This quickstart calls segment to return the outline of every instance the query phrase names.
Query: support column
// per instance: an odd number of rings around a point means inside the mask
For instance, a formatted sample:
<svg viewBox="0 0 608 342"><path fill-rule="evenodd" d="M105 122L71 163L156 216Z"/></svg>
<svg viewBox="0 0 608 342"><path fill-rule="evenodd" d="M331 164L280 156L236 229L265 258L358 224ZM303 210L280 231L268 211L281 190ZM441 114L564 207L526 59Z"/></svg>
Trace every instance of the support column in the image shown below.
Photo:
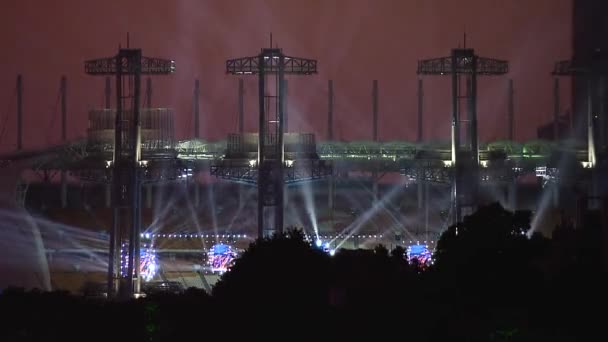
<svg viewBox="0 0 608 342"><path fill-rule="evenodd" d="M247 198L247 194L249 190L249 188L248 187L243 185L239 185L239 201L238 203L240 209L246 205Z"/></svg>
<svg viewBox="0 0 608 342"><path fill-rule="evenodd" d="M328 80L328 113L327 130L328 128L327 139L329 141L333 141L334 137L333 130L333 109L334 99L333 84L333 80ZM334 177L335 170L328 178L328 208L332 214L333 213L334 205L335 190Z"/></svg>
<svg viewBox="0 0 608 342"><path fill-rule="evenodd" d="M470 77L465 77L465 83L467 100L466 103L467 115L465 123L465 146L466 146L472 143L472 126L473 124L471 115L474 104L472 94L472 81Z"/></svg>
<svg viewBox="0 0 608 342"><path fill-rule="evenodd" d="M591 77L587 77L587 130L588 158L588 162L590 167L594 167L596 163L596 152L595 139L593 111L593 83Z"/></svg>
<svg viewBox="0 0 608 342"><path fill-rule="evenodd" d="M458 75L456 69L452 67L452 122L451 143L452 165L455 169L454 176L452 180L451 195L451 212L452 220L451 224L457 224L460 220L460 205L458 195L458 184L460 177L457 161L458 152L460 149L460 134L459 111ZM453 51L451 58L452 65L457 65L458 62L457 57Z"/></svg>
<svg viewBox="0 0 608 342"><path fill-rule="evenodd" d="M423 81L422 79L418 79L418 121L417 138L417 142L422 142L423 138L423 95L424 97L423 90Z"/></svg>
<svg viewBox="0 0 608 342"><path fill-rule="evenodd" d="M60 81L61 111L61 140L64 144L67 140L67 80L66 76L62 76ZM61 208L66 208L67 206L68 195L67 178L67 171L62 169L60 175L61 189L60 200Z"/></svg>
<svg viewBox="0 0 608 342"><path fill-rule="evenodd" d="M238 86L238 131L240 135L244 134L244 83L243 79L239 79Z"/></svg>
<svg viewBox="0 0 608 342"><path fill-rule="evenodd" d="M242 137L244 133L244 83L243 79L239 79L238 82L238 132ZM241 209L245 204L246 191L249 189L246 186L238 184L239 200L238 205Z"/></svg>
<svg viewBox="0 0 608 342"><path fill-rule="evenodd" d="M266 230L264 216L264 204L266 184L264 159L266 130L265 128L266 124L265 119L266 114L265 107L265 101L266 97L265 90L264 57L260 54L258 61L259 68L258 77L259 105L259 121L258 125L259 129L258 140L258 155L257 166L258 170L257 199L257 203L258 235L258 239L264 239Z"/></svg>
<svg viewBox="0 0 608 342"><path fill-rule="evenodd" d="M104 101L105 105L105 109L110 109L111 107L111 79L108 75L105 79Z"/></svg>
<svg viewBox="0 0 608 342"><path fill-rule="evenodd" d="M23 120L23 104L22 100L23 96L23 85L22 76L20 73L17 77L16 85L17 91L17 150L21 150L23 146L22 134Z"/></svg>
<svg viewBox="0 0 608 342"><path fill-rule="evenodd" d="M199 108L200 88L200 84L198 79L195 80L194 88L194 92L193 96L194 98L193 102L194 124L194 138L196 139L200 138L199 134L200 130L199 115Z"/></svg>
<svg viewBox="0 0 608 342"><path fill-rule="evenodd" d="M373 80L372 91L372 117L373 121L372 126L372 137L374 142L378 142L378 80ZM378 200L378 174L377 165L374 165L374 169L372 173L372 187L373 203L375 204Z"/></svg>
<svg viewBox="0 0 608 342"><path fill-rule="evenodd" d="M283 234L284 216L285 205L284 202L284 193L286 185L284 181L284 169L285 165L284 150L284 146L285 120L284 116L285 108L285 101L286 83L284 77L284 56L279 56L279 69L277 75L278 79L277 84L279 85L278 94L278 115L277 119L278 123L277 138L277 142L279 162L274 171L276 174L272 182L275 183L276 194L275 215L275 231L279 234Z"/></svg>
<svg viewBox="0 0 608 342"><path fill-rule="evenodd" d="M429 210L430 198L429 193L430 183L428 182L424 182L424 197L425 221L425 230L428 236L429 226ZM427 239L428 241L428 237L427 235Z"/></svg>
<svg viewBox="0 0 608 342"><path fill-rule="evenodd" d="M66 208L67 206L68 189L67 182L67 175L66 170L61 170L60 175L60 202L61 208Z"/></svg>
<svg viewBox="0 0 608 342"><path fill-rule="evenodd" d="M152 108L152 92L153 94L152 86L152 82L150 77L147 77L146 82L146 93L145 104L146 108Z"/></svg>
<svg viewBox="0 0 608 342"><path fill-rule="evenodd" d="M420 210L424 208L424 182L420 180L418 180L417 183L417 193L418 205L418 209Z"/></svg>
<svg viewBox="0 0 608 342"><path fill-rule="evenodd" d="M599 171L597 167L591 170L591 180L589 186L589 190L588 195L592 198L588 202L588 209L595 210L599 208L600 203L597 199L600 195L600 187L601 187Z"/></svg>
<svg viewBox="0 0 608 342"><path fill-rule="evenodd" d="M470 93L468 94L469 102L467 117L469 119L470 127L470 138L469 142L471 147L472 160L470 165L471 169L466 171L467 183L465 190L466 192L466 201L465 206L467 207L468 215L472 214L477 208L479 201L479 189L480 185L479 170L479 140L478 133L477 110L477 56L473 54L472 61L472 72L469 77L470 81Z"/></svg>
<svg viewBox="0 0 608 342"><path fill-rule="evenodd" d="M283 102L283 113L284 129L284 133L288 133L289 132L289 128L288 124L289 120L288 113L288 80L283 80L283 95L284 93Z"/></svg>
<svg viewBox="0 0 608 342"><path fill-rule="evenodd" d="M335 187L335 181L333 175L328 178L328 209L333 212L334 207Z"/></svg>
<svg viewBox="0 0 608 342"><path fill-rule="evenodd" d="M606 83L606 77L601 74L598 78L598 107L597 112L595 118L595 124L597 135L596 141L599 143L599 148L604 151L608 148L608 129L607 125L608 121L606 107Z"/></svg>
<svg viewBox="0 0 608 342"><path fill-rule="evenodd" d="M554 89L553 94L554 98L554 102L553 125L553 140L557 141L560 137L559 130L559 121L560 101L559 80L560 79L556 77L554 80Z"/></svg>
<svg viewBox="0 0 608 342"><path fill-rule="evenodd" d="M417 183L417 206L418 208L416 218L417 219L416 230L418 231L423 224L423 221L425 213L424 209L425 203L425 199L424 195L425 195L424 189L425 191L424 183L422 180L418 180Z"/></svg>
<svg viewBox="0 0 608 342"><path fill-rule="evenodd" d="M67 139L67 80L66 76L62 76L60 81L61 103L61 112L62 116L61 125L61 141L66 143Z"/></svg>
<svg viewBox="0 0 608 342"><path fill-rule="evenodd" d="M378 173L377 171L373 171L372 176L372 190L373 202L374 204L378 202Z"/></svg>
<svg viewBox="0 0 608 342"><path fill-rule="evenodd" d="M153 191L152 184L146 184L145 187L146 194L145 195L145 205L148 209L152 208L152 203Z"/></svg>
<svg viewBox="0 0 608 342"><path fill-rule="evenodd" d="M510 141L514 141L515 140L514 135L514 91L513 80L509 78L508 93L508 129L507 136Z"/></svg>
<svg viewBox="0 0 608 342"><path fill-rule="evenodd" d="M105 197L104 195L105 203L105 207L107 208L111 208L112 196L111 192L112 193L111 189L112 189L111 183L106 183L105 186Z"/></svg>
<svg viewBox="0 0 608 342"><path fill-rule="evenodd" d="M334 139L333 128L333 107L334 99L333 84L333 80L328 80L328 124L327 122L328 135L327 137L328 141L332 141Z"/></svg>
<svg viewBox="0 0 608 342"><path fill-rule="evenodd" d="M196 180L193 182L194 194L194 201L193 205L196 209L197 208L200 206L200 194L201 186ZM213 185L209 184L210 190L208 191L213 191L212 186Z"/></svg>
<svg viewBox="0 0 608 342"><path fill-rule="evenodd" d="M373 83L372 94L372 107L373 115L372 120L373 118L372 127L372 137L374 142L378 142L378 81L374 79Z"/></svg>
<svg viewBox="0 0 608 342"><path fill-rule="evenodd" d="M473 71L470 77L470 89L469 100L468 118L470 121L470 129L471 135L470 139L471 148L473 155L473 165L475 174L473 187L473 191L474 200L476 201L478 185L479 181L477 169L479 168L479 150L478 146L479 142L478 132L477 111L477 70L477 56L473 55Z"/></svg>
<svg viewBox="0 0 608 342"><path fill-rule="evenodd" d="M510 210L514 212L518 209L517 204L517 181L515 180L508 185L507 194L509 209Z"/></svg>
<svg viewBox="0 0 608 342"><path fill-rule="evenodd" d="M551 184L551 188L550 189L551 191L552 207L556 209L560 207L559 205L560 201L560 192L559 183L555 182Z"/></svg>

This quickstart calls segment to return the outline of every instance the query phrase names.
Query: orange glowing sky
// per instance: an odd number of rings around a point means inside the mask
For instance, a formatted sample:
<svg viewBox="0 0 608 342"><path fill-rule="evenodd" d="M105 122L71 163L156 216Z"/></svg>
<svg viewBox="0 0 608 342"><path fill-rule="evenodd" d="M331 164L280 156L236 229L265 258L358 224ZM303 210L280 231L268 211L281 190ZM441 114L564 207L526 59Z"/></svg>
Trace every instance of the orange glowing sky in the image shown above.
<svg viewBox="0 0 608 342"><path fill-rule="evenodd" d="M480 81L478 109L481 141L506 137L507 78L514 79L516 98L516 139L521 140L535 138L537 126L551 120L553 110L551 69L556 60L569 58L571 53L571 0L250 0L196 0L186 1L134 0L126 1L60 0L56 1L4 0L0 18L0 65L4 66L0 78L0 124L7 127L0 143L0 151L15 149L15 79L18 72L23 74L25 85L25 148L34 148L60 142L58 101L59 79L62 74L68 75L69 126L67 135L72 138L85 135L87 109L102 105L103 79L84 75L83 60L114 55L120 42L125 43L126 31L131 33L131 47L141 47L145 55L176 59L177 73L154 80L154 105L175 108L177 136L181 138L192 137L192 90L194 79L201 79L202 136L212 141L236 129L237 77L224 75L224 62L229 58L254 55L268 45L268 33L273 32L275 41L289 55L318 59L320 73L313 77L290 77L289 101L290 125L294 130L326 135L327 79L333 79L335 90L335 136L340 139L371 139L371 84L374 78L380 82L380 140L416 140L416 60L445 56L462 41L463 31L467 32L467 44L482 56L509 60L511 71L508 77L485 78ZM447 78L425 78L425 137L429 139L448 139L450 124L450 84ZM246 130L254 132L257 121L256 79L247 78ZM563 108L569 108L569 82L562 82Z"/></svg>

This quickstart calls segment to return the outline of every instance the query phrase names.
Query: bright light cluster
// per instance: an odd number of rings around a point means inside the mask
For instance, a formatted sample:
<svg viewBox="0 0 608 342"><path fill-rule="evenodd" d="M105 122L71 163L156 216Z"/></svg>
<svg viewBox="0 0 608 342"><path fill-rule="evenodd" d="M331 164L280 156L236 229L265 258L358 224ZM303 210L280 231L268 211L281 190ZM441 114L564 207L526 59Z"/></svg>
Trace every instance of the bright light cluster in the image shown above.
<svg viewBox="0 0 608 342"><path fill-rule="evenodd" d="M143 233L139 236L144 239L165 238L215 238L244 239L248 239L246 234L205 234L183 233L163 234L157 234Z"/></svg>
<svg viewBox="0 0 608 342"><path fill-rule="evenodd" d="M358 235L346 235L341 234L337 235L318 235L318 239L338 240L351 239L382 239L384 235L380 234L368 235L364 234ZM306 234L306 239L311 239L315 237L308 235L307 236Z"/></svg>
<svg viewBox="0 0 608 342"><path fill-rule="evenodd" d="M327 253L332 256L335 255L335 249L332 249L329 242L323 242L322 240L318 239L315 242L315 246L320 249L321 249L326 253Z"/></svg>
<svg viewBox="0 0 608 342"><path fill-rule="evenodd" d="M140 249L140 275L144 281L148 281L152 280L159 270L159 266L155 251L152 246L143 245ZM123 243L121 250L121 276L125 277L128 273L128 243Z"/></svg>
<svg viewBox="0 0 608 342"><path fill-rule="evenodd" d="M237 252L229 245L223 244L214 244L210 249L208 253L208 258L207 262L212 272L224 273L229 270L237 256Z"/></svg>
<svg viewBox="0 0 608 342"><path fill-rule="evenodd" d="M140 251L140 274L144 281L149 281L153 279L157 272L159 268L155 250L150 246L150 248L142 248Z"/></svg>
<svg viewBox="0 0 608 342"><path fill-rule="evenodd" d="M432 254L429 250L427 245L423 244L416 244L410 245L407 249L407 261L411 262L416 259L420 265L428 265L432 264Z"/></svg>

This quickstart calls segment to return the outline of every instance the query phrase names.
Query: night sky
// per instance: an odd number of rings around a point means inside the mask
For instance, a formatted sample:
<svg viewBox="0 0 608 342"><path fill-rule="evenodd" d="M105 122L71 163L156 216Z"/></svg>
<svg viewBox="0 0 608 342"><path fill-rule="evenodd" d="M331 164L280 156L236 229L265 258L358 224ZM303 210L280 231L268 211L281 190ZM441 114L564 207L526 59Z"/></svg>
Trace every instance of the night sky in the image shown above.
<svg viewBox="0 0 608 342"><path fill-rule="evenodd" d="M201 79L202 136L212 141L236 130L237 77L224 74L226 59L254 55L269 44L269 31L287 55L319 59L319 74L307 77L290 77L289 101L290 125L294 130L326 135L327 79L333 79L335 92L335 135L339 140L371 139L371 87L373 78L380 82L379 135L382 140L416 140L416 60L445 56L462 41L463 31L467 31L467 44L482 56L509 60L511 72L508 76L482 79L479 84L479 103L480 137L483 141L506 138L507 78L514 78L516 97L516 139L521 140L535 138L537 126L550 120L553 112L551 70L555 61L569 58L571 53L571 0L270 0L164 1L158 0L116 1L61 0L56 1L4 0L0 15L0 66L0 128L9 112L7 127L0 143L0 152L15 149L15 79L18 72L23 74L25 86L25 149L33 148L60 142L60 124L58 95L60 75L67 74L69 110L68 137L73 138L85 135L87 109L101 106L103 99L103 78L84 75L83 60L114 55L120 42L125 46L127 30L131 36L131 47L142 47L144 55L175 59L178 71L171 76L154 79L154 106L175 108L177 136L181 139L192 136L192 95L194 79ZM450 125L449 78L425 77L425 139L448 139ZM246 131L256 130L257 96L255 77L246 79ZM569 88L565 78L562 83L563 107L569 108Z"/></svg>

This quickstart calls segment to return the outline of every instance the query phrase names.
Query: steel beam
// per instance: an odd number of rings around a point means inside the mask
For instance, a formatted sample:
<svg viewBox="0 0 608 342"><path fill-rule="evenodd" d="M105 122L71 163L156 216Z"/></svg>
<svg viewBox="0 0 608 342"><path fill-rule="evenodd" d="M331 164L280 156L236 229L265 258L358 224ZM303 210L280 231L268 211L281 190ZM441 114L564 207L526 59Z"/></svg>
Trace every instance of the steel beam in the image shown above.
<svg viewBox="0 0 608 342"><path fill-rule="evenodd" d="M423 141L423 101L424 97L423 88L423 81L420 77L418 80L418 93L417 91L418 99L418 116L417 125L418 123L417 130L417 142L420 143Z"/></svg>
<svg viewBox="0 0 608 342"><path fill-rule="evenodd" d="M283 114L284 128L284 132L287 133L289 132L289 128L288 121L289 123L288 109L288 80L283 80L281 84L282 84L283 98L282 106Z"/></svg>
<svg viewBox="0 0 608 342"><path fill-rule="evenodd" d="M376 142L378 141L378 81L374 79L372 86L372 139L375 143Z"/></svg>
<svg viewBox="0 0 608 342"><path fill-rule="evenodd" d="M20 73L17 77L16 85L17 93L17 149L18 151L22 150L23 146L23 87L23 83L22 76Z"/></svg>
<svg viewBox="0 0 608 342"><path fill-rule="evenodd" d="M61 113L62 117L61 122L61 140L63 143L67 142L67 80L66 76L62 76L60 82L61 104Z"/></svg>
<svg viewBox="0 0 608 342"><path fill-rule="evenodd" d="M560 139L559 125L560 105L560 100L559 79L557 78L554 79L553 97L554 101L553 126L553 139L556 141Z"/></svg>
<svg viewBox="0 0 608 342"><path fill-rule="evenodd" d="M259 116L258 155L257 162L258 174L262 173L265 149L266 124L265 87L264 66L265 68L264 59L264 55L260 54L258 57L259 62L258 75L258 88L259 94L258 98L259 102ZM258 206L257 210L258 228L258 238L260 239L264 238L264 233L266 229L264 217L265 197L265 187L259 184L265 181L259 178L257 187L258 193Z"/></svg>
<svg viewBox="0 0 608 342"><path fill-rule="evenodd" d="M233 59L226 61L226 73L236 75L243 75L258 74L262 72L266 74L277 74L280 68L284 74L313 75L317 73L317 61L312 59L284 56L284 64L280 66L279 61L279 57L280 49L274 49L263 49L266 53L267 58L261 59L257 56Z"/></svg>
<svg viewBox="0 0 608 342"><path fill-rule="evenodd" d="M92 75L116 75L119 73L122 75L134 75L137 73L141 75L165 75L175 72L175 61L166 59L147 57L142 56L138 62L124 59L118 59L116 55L115 57L110 57L85 61L85 73ZM126 51L135 49L120 49Z"/></svg>
<svg viewBox="0 0 608 342"><path fill-rule="evenodd" d="M198 139L200 136L199 106L200 96L200 84L198 79L196 79L194 85L193 103L194 125L194 138Z"/></svg>
<svg viewBox="0 0 608 342"><path fill-rule="evenodd" d="M328 80L328 120L327 125L328 133L327 137L328 141L334 141L333 118L334 96L333 84L333 80Z"/></svg>
<svg viewBox="0 0 608 342"><path fill-rule="evenodd" d="M146 80L146 88L145 103L145 107L149 109L152 108L152 98L153 94L152 81L150 77L147 77Z"/></svg>
<svg viewBox="0 0 608 342"><path fill-rule="evenodd" d="M238 82L238 123L239 127L238 131L241 135L245 133L244 124L244 83L243 79L239 79Z"/></svg>
<svg viewBox="0 0 608 342"><path fill-rule="evenodd" d="M105 109L111 109L111 80L110 76L106 76L105 79L105 92L104 90Z"/></svg>
<svg viewBox="0 0 608 342"><path fill-rule="evenodd" d="M513 80L509 78L508 89L508 114L507 112L508 117L507 128L507 137L510 141L514 141L514 121L515 123L514 116L514 91Z"/></svg>
<svg viewBox="0 0 608 342"><path fill-rule="evenodd" d="M500 75L508 73L509 69L508 62L502 60L487 58L478 58L477 65L475 69L472 66L469 56L464 55L451 56L424 60L418 62L418 66L417 73L427 75L449 75L453 73L462 74L471 74L475 70L476 74L481 75ZM457 50L473 50L471 49L454 49Z"/></svg>

